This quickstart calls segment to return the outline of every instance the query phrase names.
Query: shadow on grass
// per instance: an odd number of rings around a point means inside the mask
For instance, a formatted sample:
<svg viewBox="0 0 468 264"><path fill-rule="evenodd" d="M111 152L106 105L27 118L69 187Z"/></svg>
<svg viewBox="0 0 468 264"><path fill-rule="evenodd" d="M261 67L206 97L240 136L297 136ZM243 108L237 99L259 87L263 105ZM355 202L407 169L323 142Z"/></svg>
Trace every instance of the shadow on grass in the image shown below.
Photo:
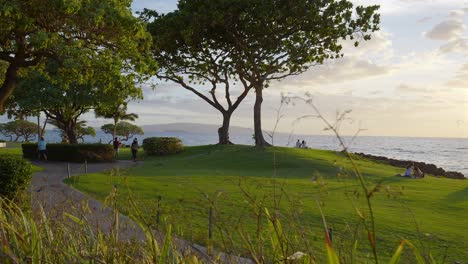
<svg viewBox="0 0 468 264"><path fill-rule="evenodd" d="M468 187L465 187L467 188L457 191L453 192L447 195L445 201L446 199L446 202L454 203L459 202L463 202L467 200L468 198Z"/></svg>

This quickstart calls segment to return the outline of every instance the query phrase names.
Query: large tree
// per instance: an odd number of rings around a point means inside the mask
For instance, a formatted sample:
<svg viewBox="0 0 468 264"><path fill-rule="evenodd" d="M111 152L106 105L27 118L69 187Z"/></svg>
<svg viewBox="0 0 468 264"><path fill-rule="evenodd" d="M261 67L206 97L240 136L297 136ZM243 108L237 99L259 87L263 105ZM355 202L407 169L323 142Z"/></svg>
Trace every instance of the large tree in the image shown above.
<svg viewBox="0 0 468 264"><path fill-rule="evenodd" d="M108 134L112 134L113 138L116 136L121 136L123 137L122 141L127 141L131 138L137 135L143 135L144 133L143 129L140 127L136 125L132 124L128 122L123 121L118 123L116 124L118 125L110 124L106 124L101 127L101 129L104 133Z"/></svg>
<svg viewBox="0 0 468 264"><path fill-rule="evenodd" d="M96 64L90 64L86 70L90 73L87 78L74 73L74 67L80 69L87 65L81 58L67 61L75 63L68 67L66 77L61 66L53 60L49 60L46 66L43 70L32 69L28 70L28 74L24 76L19 80L17 88L7 104L9 110L21 109L25 111L41 111L65 133L71 143L78 143L77 131L80 117L92 109L112 105L117 101L122 101L142 97L141 89L136 85L135 74L122 74L124 62L117 57L109 56L101 50L100 62Z"/></svg>
<svg viewBox="0 0 468 264"><path fill-rule="evenodd" d="M138 19L133 16L130 8L131 0L120 0L116 1L102 0L72 1L56 0L0 0L0 63L0 72L4 74L0 78L0 111L1 113L8 98L16 88L19 70L33 66L40 66L45 58L53 58L61 63L61 68L65 71L72 70L86 78L94 73L87 71L86 67L79 69L68 63L66 58L75 57L87 58L89 64L101 63L99 59L104 51L110 56L118 57L127 64L140 71L144 65L141 60L143 51L147 48L147 41L150 37ZM72 74L73 78L77 78L77 74Z"/></svg>
<svg viewBox="0 0 468 264"><path fill-rule="evenodd" d="M153 38L153 56L158 63L159 69L155 75L162 80L175 82L181 87L193 93L221 113L222 117L222 125L218 130L219 144L231 144L229 137L229 126L232 115L253 86L247 84L237 87L233 85L234 78L230 55L230 51L219 49L216 43L208 35L212 33L205 31L205 25L200 23L193 15L195 11L185 4L185 8L163 15L158 15L153 11L146 10L142 15L152 22L148 24L148 28ZM205 17L211 17L211 13L204 13ZM238 93L236 97L232 95Z"/></svg>
<svg viewBox="0 0 468 264"><path fill-rule="evenodd" d="M77 121L74 127L74 136L77 140L80 139L82 143L83 141L84 143L84 136L90 136L95 137L96 135L95 129L92 127L86 126L87 122L88 121L82 120L78 121ZM63 123L56 120L51 120L47 122L56 127L60 130L60 135L62 138L62 142L70 142L68 133L67 133L66 129L63 128Z"/></svg>
<svg viewBox="0 0 468 264"><path fill-rule="evenodd" d="M106 105L102 104L95 109L95 113L96 117L101 117L109 119L113 119L114 122L113 127L112 135L113 139L117 134L116 132L117 124L121 121L134 121L138 118L138 114L134 113L127 113L127 102L125 101L121 103L117 102L109 105Z"/></svg>
<svg viewBox="0 0 468 264"><path fill-rule="evenodd" d="M37 133L37 127L35 123L30 122L26 120L21 120L21 119L2 124L0 124L0 133L4 134L5 136L10 137L10 141L12 141L17 142L21 137L23 138L25 142L29 142L30 138L34 138L36 131ZM13 137L15 137L14 141Z"/></svg>
<svg viewBox="0 0 468 264"><path fill-rule="evenodd" d="M301 74L312 66L323 62L328 59L334 59L343 57L341 41L348 39L356 39L356 47L359 40L369 40L371 32L378 30L379 16L376 12L379 6L357 6L354 10L352 2L345 0L242 0L228 1L206 0L180 0L179 5L180 12L186 11L192 13L192 20L201 25L199 29L213 42L217 43L218 48L228 52L237 76L246 85L253 85L255 92L256 100L254 106L254 124L256 147L263 147L267 144L263 136L261 121L261 107L263 100L263 90L273 80L280 80L288 76Z"/></svg>

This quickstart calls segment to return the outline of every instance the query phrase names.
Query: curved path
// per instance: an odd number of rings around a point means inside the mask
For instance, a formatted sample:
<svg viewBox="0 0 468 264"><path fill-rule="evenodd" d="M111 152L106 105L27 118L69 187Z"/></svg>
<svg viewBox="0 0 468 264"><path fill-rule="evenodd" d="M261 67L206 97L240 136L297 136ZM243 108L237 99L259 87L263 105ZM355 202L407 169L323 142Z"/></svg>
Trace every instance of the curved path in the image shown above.
<svg viewBox="0 0 468 264"><path fill-rule="evenodd" d="M38 172L33 175L31 190L32 205L34 209L39 209L41 205L50 220L60 220L64 219L64 212L83 219L86 219L91 226L105 233L111 233L114 223L114 213L112 209L104 205L100 202L63 183L63 180L67 178L68 174L67 162L33 162L34 164L43 168L43 171ZM126 240L134 240L141 241L145 240L145 235L139 226L126 216L119 214L119 239ZM174 238L173 241L177 249L183 254L194 254L207 263L214 263L206 253L206 249L200 246L192 244L184 240ZM139 165L129 161L120 161L109 163L91 163L87 165L88 173L100 172L116 168L124 169L132 166ZM221 253L221 262L226 263L253 263L250 260ZM84 174L84 164L70 163L71 176L76 175ZM156 231L156 236L161 241L164 237Z"/></svg>

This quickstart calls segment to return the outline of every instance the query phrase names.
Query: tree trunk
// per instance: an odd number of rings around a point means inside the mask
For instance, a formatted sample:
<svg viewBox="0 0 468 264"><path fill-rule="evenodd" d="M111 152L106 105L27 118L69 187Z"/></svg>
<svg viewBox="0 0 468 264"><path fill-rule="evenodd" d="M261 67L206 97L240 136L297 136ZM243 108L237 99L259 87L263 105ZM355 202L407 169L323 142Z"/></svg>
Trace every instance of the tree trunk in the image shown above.
<svg viewBox="0 0 468 264"><path fill-rule="evenodd" d="M114 127L112 135L112 139L114 140L116 136L116 128L117 124L118 123L114 122Z"/></svg>
<svg viewBox="0 0 468 264"><path fill-rule="evenodd" d="M8 67L6 72L4 81L0 89L0 112L2 112L4 108L4 106L8 98L13 92L15 88L17 79L17 73L19 69L19 67L13 63L11 63Z"/></svg>
<svg viewBox="0 0 468 264"><path fill-rule="evenodd" d="M37 133L38 140L36 141L39 141L41 137L41 133L40 122L40 112L37 116L37 130L38 128Z"/></svg>
<svg viewBox="0 0 468 264"><path fill-rule="evenodd" d="M256 100L254 106L254 130L255 146L260 149L262 149L267 146L272 146L264 139L261 124L261 105L263 101L262 90L263 92L263 82L255 87Z"/></svg>
<svg viewBox="0 0 468 264"><path fill-rule="evenodd" d="M65 132L68 138L70 144L77 144L78 142L74 127L74 125L69 125L66 129L66 131Z"/></svg>
<svg viewBox="0 0 468 264"><path fill-rule="evenodd" d="M229 145L233 144L229 139L229 130L230 120L232 113L231 111L225 111L227 112L223 112L223 122L222 126L218 129L218 133L219 139L218 145Z"/></svg>
<svg viewBox="0 0 468 264"><path fill-rule="evenodd" d="M45 131L48 120L48 116L47 115L43 125L40 135L42 138L45 134Z"/></svg>

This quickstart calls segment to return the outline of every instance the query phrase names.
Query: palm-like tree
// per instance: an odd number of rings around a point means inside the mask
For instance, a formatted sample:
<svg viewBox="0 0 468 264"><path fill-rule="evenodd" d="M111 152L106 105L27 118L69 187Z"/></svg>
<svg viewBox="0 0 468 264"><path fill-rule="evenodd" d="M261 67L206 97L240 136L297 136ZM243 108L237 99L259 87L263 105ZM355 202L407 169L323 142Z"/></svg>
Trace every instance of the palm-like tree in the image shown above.
<svg viewBox="0 0 468 264"><path fill-rule="evenodd" d="M51 119L46 122L56 127L61 131L60 135L62 138L62 142L65 143L65 142L72 143L77 143L77 140L80 139L84 142L84 137L85 135L89 135L94 137L96 136L95 131L92 127L87 126L87 121L83 120L78 121L74 124L73 128L73 132L68 131L68 129L63 123L53 119ZM74 136L70 140L70 133L73 133Z"/></svg>
<svg viewBox="0 0 468 264"><path fill-rule="evenodd" d="M116 132L117 123L120 121L134 121L139 117L138 114L132 113L127 113L127 104L126 102L121 104L117 104L111 107L104 109L95 109L95 113L96 117L102 117L108 119L113 119L114 123L114 130L111 138L115 138Z"/></svg>

